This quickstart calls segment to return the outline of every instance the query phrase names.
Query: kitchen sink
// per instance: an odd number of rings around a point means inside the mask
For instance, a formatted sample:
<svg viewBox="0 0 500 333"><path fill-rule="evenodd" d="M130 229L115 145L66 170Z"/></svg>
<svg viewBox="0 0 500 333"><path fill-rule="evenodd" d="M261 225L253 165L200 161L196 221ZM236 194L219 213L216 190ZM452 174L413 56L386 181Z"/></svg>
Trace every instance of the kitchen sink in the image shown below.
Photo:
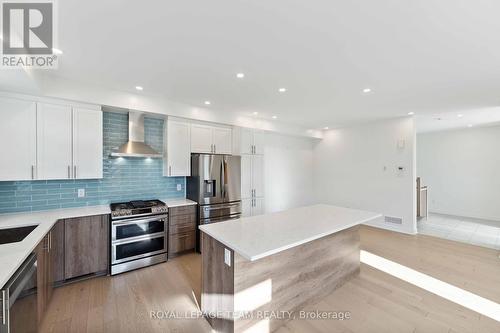
<svg viewBox="0 0 500 333"><path fill-rule="evenodd" d="M10 243L19 242L25 239L38 225L34 225L32 226L18 227L14 228L0 229L0 245L2 244L6 244Z"/></svg>

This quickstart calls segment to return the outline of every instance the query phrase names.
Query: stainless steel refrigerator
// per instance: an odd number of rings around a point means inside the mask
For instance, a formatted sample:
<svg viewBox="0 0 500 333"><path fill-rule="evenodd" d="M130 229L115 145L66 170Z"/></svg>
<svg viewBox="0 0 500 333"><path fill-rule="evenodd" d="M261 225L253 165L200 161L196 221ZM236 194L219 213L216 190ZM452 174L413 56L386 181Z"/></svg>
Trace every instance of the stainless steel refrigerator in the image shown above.
<svg viewBox="0 0 500 333"><path fill-rule="evenodd" d="M206 224L236 219L240 219L242 210L241 203L241 158L237 156L209 154L191 154L191 176L187 178L187 198L195 201L199 203L198 220L198 224ZM197 228L197 249L200 250L199 241L199 231Z"/></svg>

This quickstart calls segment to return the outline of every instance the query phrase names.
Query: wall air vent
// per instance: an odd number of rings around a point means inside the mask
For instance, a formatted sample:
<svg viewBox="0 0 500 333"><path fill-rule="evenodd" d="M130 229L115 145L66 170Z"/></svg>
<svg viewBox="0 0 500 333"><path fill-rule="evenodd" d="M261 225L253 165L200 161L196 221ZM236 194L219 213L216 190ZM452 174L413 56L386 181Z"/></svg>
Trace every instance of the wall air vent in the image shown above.
<svg viewBox="0 0 500 333"><path fill-rule="evenodd" d="M397 217L385 216L385 222L386 222L394 224L402 224L402 218Z"/></svg>

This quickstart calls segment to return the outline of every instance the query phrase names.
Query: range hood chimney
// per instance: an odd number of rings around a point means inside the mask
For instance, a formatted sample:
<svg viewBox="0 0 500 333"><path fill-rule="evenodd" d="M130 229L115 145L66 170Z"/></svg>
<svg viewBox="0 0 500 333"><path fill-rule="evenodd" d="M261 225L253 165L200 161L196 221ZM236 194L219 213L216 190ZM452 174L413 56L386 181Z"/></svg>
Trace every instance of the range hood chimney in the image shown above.
<svg viewBox="0 0 500 333"><path fill-rule="evenodd" d="M128 114L129 118L129 130L128 135L129 139L128 142L120 146L118 150L111 153L110 156L114 157L118 157L155 158L160 158L164 156L160 153L159 153L152 148L148 145L144 143L144 114L140 112L131 111L130 110Z"/></svg>

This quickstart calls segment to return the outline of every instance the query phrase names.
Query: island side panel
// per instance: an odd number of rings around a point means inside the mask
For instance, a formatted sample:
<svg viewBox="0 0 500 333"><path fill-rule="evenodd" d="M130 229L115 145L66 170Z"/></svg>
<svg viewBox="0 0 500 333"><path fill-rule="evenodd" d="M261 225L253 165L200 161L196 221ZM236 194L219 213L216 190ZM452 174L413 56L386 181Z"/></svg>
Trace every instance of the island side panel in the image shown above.
<svg viewBox="0 0 500 333"><path fill-rule="evenodd" d="M234 305L236 311L298 311L308 304L313 303L332 292L354 276L359 274L360 266L359 230L357 226L345 230L255 261L251 262L236 253L234 260L234 290L235 294ZM270 320L268 323L256 317L249 319L241 319L235 320L234 332L243 332L251 327L256 328L262 326L267 331L272 332L286 323L287 319Z"/></svg>
<svg viewBox="0 0 500 333"><path fill-rule="evenodd" d="M224 264L224 245L205 233L201 231L202 267L202 277L201 308L204 313L232 312L234 308L234 253L230 248L231 256L231 266ZM210 316L206 317L213 329L217 332L225 332L230 333L234 332L234 321L230 318L217 318Z"/></svg>

